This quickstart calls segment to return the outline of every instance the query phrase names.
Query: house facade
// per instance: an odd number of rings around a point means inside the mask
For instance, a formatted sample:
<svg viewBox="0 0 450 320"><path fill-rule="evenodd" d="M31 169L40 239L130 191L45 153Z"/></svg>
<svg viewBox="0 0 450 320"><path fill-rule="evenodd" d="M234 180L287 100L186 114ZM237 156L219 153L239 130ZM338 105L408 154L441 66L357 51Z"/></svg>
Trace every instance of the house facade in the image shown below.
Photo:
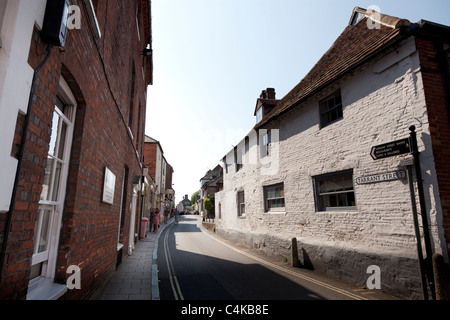
<svg viewBox="0 0 450 320"><path fill-rule="evenodd" d="M223 169L221 165L217 165L214 169L208 171L200 180L200 187L198 199L198 209L200 214L206 218L214 219L215 212L206 212L206 210L203 203L205 198L209 198L212 202L214 208L215 204L215 194L222 189L223 185Z"/></svg>
<svg viewBox="0 0 450 320"><path fill-rule="evenodd" d="M86 299L92 297L113 274L123 259L133 252L139 225L140 197L142 188L145 118L148 85L152 83L151 26L150 1L140 0L125 4L121 1L93 1L89 0L49 1L1 0L0 5L1 18L0 79L0 107L2 111L2 143L0 159L2 166L2 192L0 208L0 299Z"/></svg>
<svg viewBox="0 0 450 320"><path fill-rule="evenodd" d="M241 242L268 255L291 259L292 241L297 241L301 265L362 286L367 284L369 266L379 266L382 290L410 298L420 298L423 294L418 256L418 236L422 244L421 253L431 264L431 256L424 244L428 239L432 253L441 254L448 265L450 248L449 191L448 185L450 156L449 41L450 28L425 21L415 23L355 7L348 26L332 46L298 85L278 101L272 88L264 90L257 101L255 112L257 124L239 144L224 157L224 189L215 195L216 215L216 232ZM409 143L413 125L417 134L428 234L416 235L413 206L420 212L417 177L415 173L411 152L376 155L377 147L398 141ZM424 230L423 220L419 219L417 228Z"/></svg>
<svg viewBox="0 0 450 320"><path fill-rule="evenodd" d="M148 173L153 177L155 184L156 201L153 207L158 208L162 213L166 209L172 210L174 206L175 196L175 191L172 185L172 181L174 170L172 166L167 161L164 155L164 152L159 141L149 136L145 136L145 140L144 153L145 163L148 167Z"/></svg>

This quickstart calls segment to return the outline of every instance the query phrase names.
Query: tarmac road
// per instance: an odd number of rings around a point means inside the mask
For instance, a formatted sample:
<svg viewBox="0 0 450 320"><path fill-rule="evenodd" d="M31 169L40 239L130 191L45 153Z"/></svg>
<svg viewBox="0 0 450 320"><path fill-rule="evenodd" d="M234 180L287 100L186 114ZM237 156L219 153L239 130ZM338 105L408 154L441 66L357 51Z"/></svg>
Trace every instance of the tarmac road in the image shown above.
<svg viewBox="0 0 450 320"><path fill-rule="evenodd" d="M159 287L161 300L386 300L397 299L393 297L384 295L378 291L352 287L346 284L326 278L308 270L293 268L285 263L270 261L247 250L233 245L201 227L201 218L197 216L183 216L179 224L173 224L164 230L159 239L158 253Z"/></svg>

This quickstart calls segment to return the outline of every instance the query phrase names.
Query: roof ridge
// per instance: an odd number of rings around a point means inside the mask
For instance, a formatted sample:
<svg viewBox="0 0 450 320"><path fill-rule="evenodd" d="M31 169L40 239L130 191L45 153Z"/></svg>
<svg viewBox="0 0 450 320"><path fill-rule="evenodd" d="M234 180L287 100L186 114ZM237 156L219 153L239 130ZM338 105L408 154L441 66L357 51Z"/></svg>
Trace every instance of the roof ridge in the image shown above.
<svg viewBox="0 0 450 320"><path fill-rule="evenodd" d="M366 9L359 7L355 7L353 11L352 20L356 13L364 14L366 18L372 20L375 24L378 24L395 29L403 27L409 27L412 23L407 19L400 18L382 13L372 8Z"/></svg>

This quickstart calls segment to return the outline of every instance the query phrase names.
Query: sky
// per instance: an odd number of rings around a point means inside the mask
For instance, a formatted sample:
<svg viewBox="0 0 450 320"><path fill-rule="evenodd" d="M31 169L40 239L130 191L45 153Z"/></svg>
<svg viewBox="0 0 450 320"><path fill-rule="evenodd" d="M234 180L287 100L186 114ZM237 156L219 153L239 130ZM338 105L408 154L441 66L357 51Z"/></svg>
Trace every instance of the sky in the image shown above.
<svg viewBox="0 0 450 320"><path fill-rule="evenodd" d="M265 88L275 88L277 99L281 99L305 76L339 36L348 24L353 10L357 6L364 8L378 8L383 13L417 22L422 19L450 26L450 0L370 0L318 0L314 1L296 0L152 0L152 21L154 82L148 91L146 126L146 134L160 142L167 162L174 167L173 182L177 204L186 195L190 196L200 188L200 180L209 169L213 169L228 152L243 139L256 123L254 112L256 100Z"/></svg>

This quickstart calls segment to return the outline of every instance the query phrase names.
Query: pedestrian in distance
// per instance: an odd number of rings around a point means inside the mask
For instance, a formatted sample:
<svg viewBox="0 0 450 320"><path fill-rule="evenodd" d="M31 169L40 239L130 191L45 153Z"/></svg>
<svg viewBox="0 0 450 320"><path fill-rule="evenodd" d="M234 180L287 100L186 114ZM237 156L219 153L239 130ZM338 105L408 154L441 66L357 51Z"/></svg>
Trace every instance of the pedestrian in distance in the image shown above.
<svg viewBox="0 0 450 320"><path fill-rule="evenodd" d="M168 208L167 207L164 211L164 223L165 225L168 221L169 214L170 212Z"/></svg>
<svg viewBox="0 0 450 320"><path fill-rule="evenodd" d="M153 219L154 230L157 235L159 227L161 216L160 212L158 208L156 208L155 211Z"/></svg>
<svg viewBox="0 0 450 320"><path fill-rule="evenodd" d="M179 220L180 211L179 213L178 209L175 209L174 213L175 219L175 223L178 224Z"/></svg>
<svg viewBox="0 0 450 320"><path fill-rule="evenodd" d="M150 231L149 229L150 233L152 231L154 216L155 212L155 208L151 208L150 211Z"/></svg>

